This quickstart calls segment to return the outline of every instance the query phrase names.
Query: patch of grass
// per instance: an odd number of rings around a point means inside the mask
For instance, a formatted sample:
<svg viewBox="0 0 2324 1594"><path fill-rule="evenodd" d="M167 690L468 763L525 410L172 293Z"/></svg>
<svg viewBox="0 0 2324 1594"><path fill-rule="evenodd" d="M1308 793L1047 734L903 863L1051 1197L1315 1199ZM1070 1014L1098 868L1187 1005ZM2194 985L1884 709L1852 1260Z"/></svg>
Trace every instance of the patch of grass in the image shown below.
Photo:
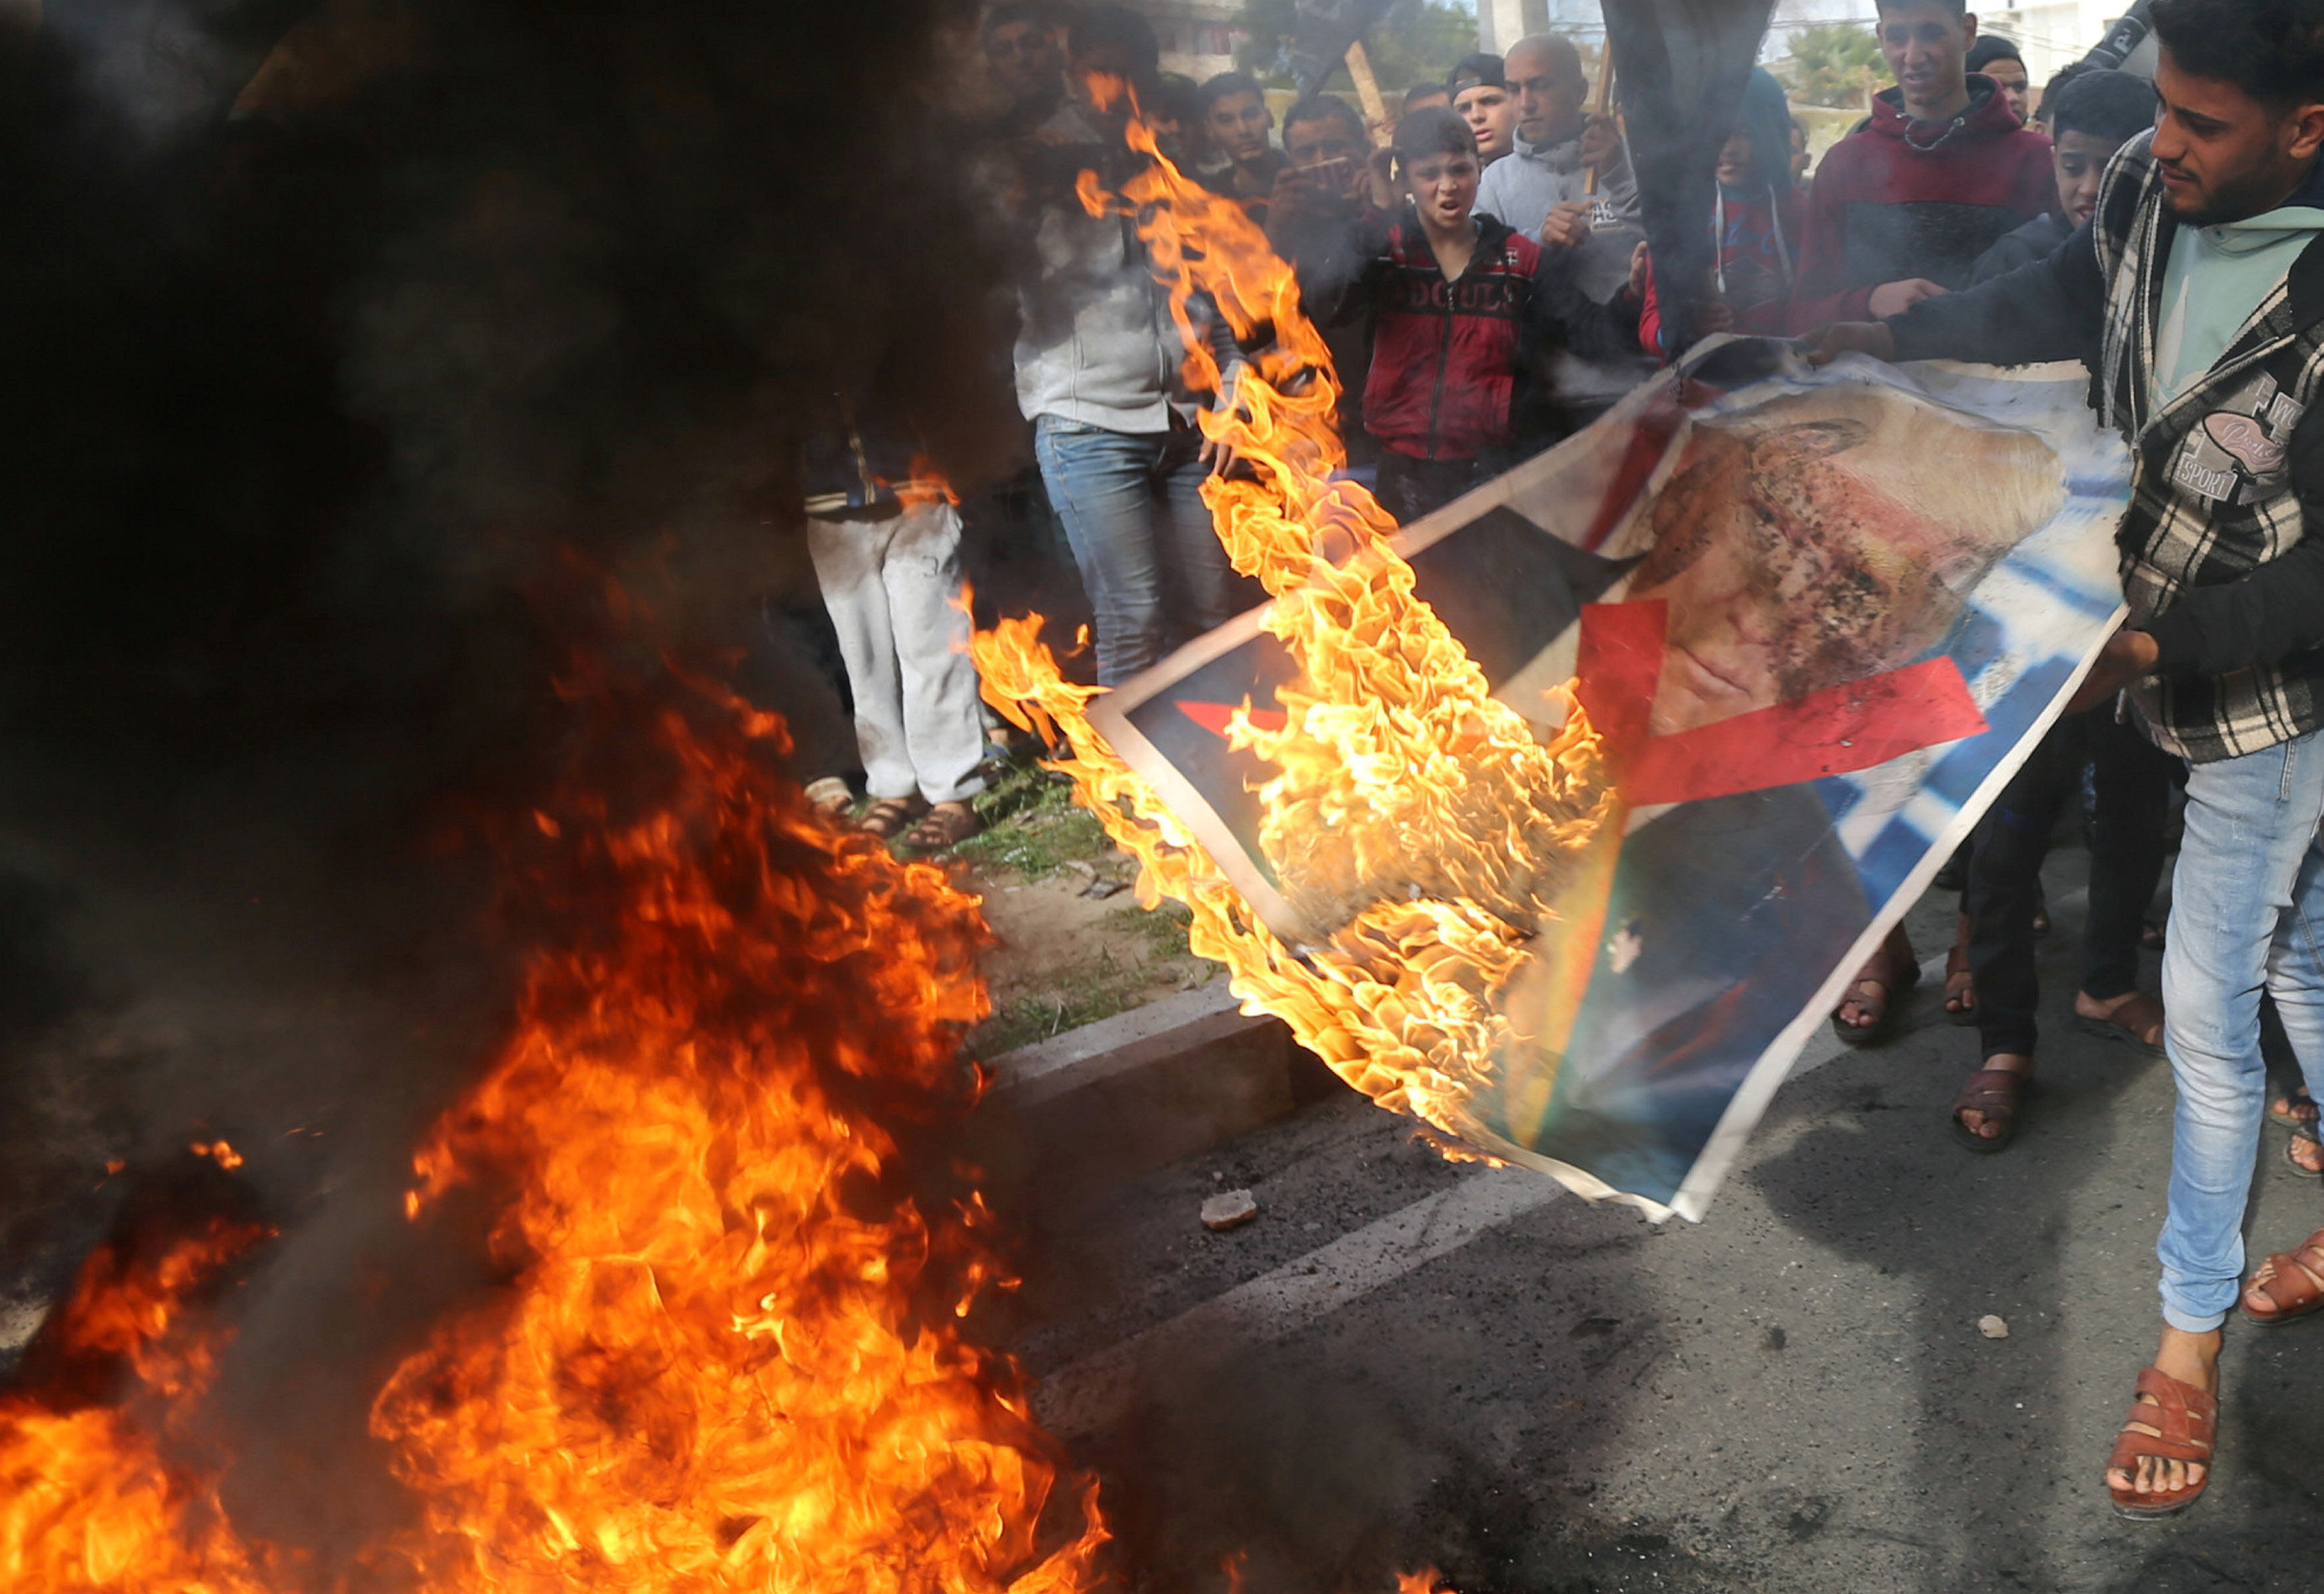
<svg viewBox="0 0 2324 1594"><path fill-rule="evenodd" d="M1085 989L1073 996L1024 996L1006 1004L975 1029L967 1039L970 1054L987 1059L1046 1040L1057 1033L1113 1016L1132 1006L1130 988Z"/></svg>
<svg viewBox="0 0 2324 1594"><path fill-rule="evenodd" d="M954 855L980 866L1012 869L1029 882L1056 873L1071 862L1106 856L1111 845L1095 817L1072 802L1070 779L1028 759L1009 763L991 787L973 800L974 808L990 828L954 848Z"/></svg>
<svg viewBox="0 0 2324 1594"><path fill-rule="evenodd" d="M1204 978L1218 966L1191 955L1186 937L1191 916L1182 905L1167 902L1151 913L1132 905L1111 911L1102 922L1111 936L1093 955L1058 968L1049 993L1020 996L1003 1005L968 1037L971 1053L985 1059L1127 1011L1153 991L1158 978L1167 978L1175 963L1183 973L1200 968Z"/></svg>
<svg viewBox="0 0 2324 1594"><path fill-rule="evenodd" d="M1133 904L1114 910L1103 921L1109 929L1142 944L1149 960L1192 957L1187 931L1191 922L1191 912L1180 903L1166 900L1151 912Z"/></svg>

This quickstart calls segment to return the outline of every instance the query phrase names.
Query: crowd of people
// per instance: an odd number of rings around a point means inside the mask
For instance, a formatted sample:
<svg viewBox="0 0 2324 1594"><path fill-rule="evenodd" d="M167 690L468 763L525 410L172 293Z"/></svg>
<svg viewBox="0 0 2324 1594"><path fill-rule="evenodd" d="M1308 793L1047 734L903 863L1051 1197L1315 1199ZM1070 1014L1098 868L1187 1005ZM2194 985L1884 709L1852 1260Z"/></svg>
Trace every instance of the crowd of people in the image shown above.
<svg viewBox="0 0 2324 1594"><path fill-rule="evenodd" d="M982 27L1007 157L1002 199L1026 243L1014 369L1043 507L1061 532L1093 622L1096 682L1118 686L1247 604L1199 496L1219 459L1194 417L1230 398L1239 352L1226 329L1194 316L1227 377L1218 394L1186 389L1181 335L1133 225L1078 202L1076 175L1124 171L1129 85L1168 160L1243 207L1296 278L1337 364L1349 468L1400 522L1425 515L1586 422L1676 354L1671 328L1790 335L1887 357L2085 360L2101 412L2135 441L2136 500L2120 537L2133 620L1948 870L1960 898L1942 1006L1980 1042L1950 1128L1980 1154L2012 1145L2034 1065L2041 861L2062 815L2087 803L2091 876L2074 1015L2080 1026L2172 1062L2181 1095L2163 1260L2165 1335L2109 1467L2112 1500L2130 1515L2175 1511L2203 1490L2216 1415L2218 1333L2230 1307L2268 1323L2324 1307L2324 1231L2245 1278L2238 1222L2262 1112L2292 1130L2291 1165L2324 1176L2310 1092L2265 1089L2259 1038L2266 1006L2313 1074L2324 1078L2324 962L2311 928L2324 913L2324 540L2301 537L2303 507L2324 501L2324 436L2303 409L2324 373L2324 29L2304 5L2156 0L2157 79L2077 65L2034 90L2015 46L1979 33L1960 0L1878 0L1877 41L1894 81L1806 177L1805 133L1775 79L1755 68L1718 162L1707 282L1656 274L1618 110L1600 110L1575 42L1546 34L1462 60L1445 82L1406 87L1391 125L1326 94L1276 109L1251 77L1166 78L1149 24L1126 8L1004 0ZM871 830L939 848L973 832L983 730L961 636L960 520L939 484L916 484L911 441L843 412L812 478L813 554L853 694ZM1831 1022L1858 1044L1888 1035L1920 962L1900 928L1857 975ZM2153 903L2178 806L2185 836L2169 919ZM2141 949L2164 948L2163 1000L2138 989ZM824 783L835 813L853 794Z"/></svg>

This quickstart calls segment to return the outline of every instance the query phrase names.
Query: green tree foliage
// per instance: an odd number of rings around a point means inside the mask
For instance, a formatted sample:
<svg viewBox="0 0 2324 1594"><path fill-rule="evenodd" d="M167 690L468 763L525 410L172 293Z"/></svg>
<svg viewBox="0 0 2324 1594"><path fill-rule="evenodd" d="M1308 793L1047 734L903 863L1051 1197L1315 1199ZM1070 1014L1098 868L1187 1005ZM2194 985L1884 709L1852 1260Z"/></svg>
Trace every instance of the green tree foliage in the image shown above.
<svg viewBox="0 0 2324 1594"><path fill-rule="evenodd" d="M1376 78L1384 88L1397 89L1418 81L1443 79L1456 62L1477 49L1477 21L1471 8L1443 0L1398 0L1373 32L1366 44ZM1237 53L1238 65L1272 87L1292 87L1289 59L1296 36L1296 0L1247 0L1237 24L1250 35ZM1344 66L1339 66L1326 80L1325 88L1352 90L1352 83Z"/></svg>
<svg viewBox="0 0 2324 1594"><path fill-rule="evenodd" d="M1868 70L1876 85L1885 84L1888 76L1874 32L1859 23L1847 23L1803 28L1792 34L1792 53L1776 67L1777 75L1785 79L1794 98L1803 103L1821 106L1851 107L1862 105Z"/></svg>

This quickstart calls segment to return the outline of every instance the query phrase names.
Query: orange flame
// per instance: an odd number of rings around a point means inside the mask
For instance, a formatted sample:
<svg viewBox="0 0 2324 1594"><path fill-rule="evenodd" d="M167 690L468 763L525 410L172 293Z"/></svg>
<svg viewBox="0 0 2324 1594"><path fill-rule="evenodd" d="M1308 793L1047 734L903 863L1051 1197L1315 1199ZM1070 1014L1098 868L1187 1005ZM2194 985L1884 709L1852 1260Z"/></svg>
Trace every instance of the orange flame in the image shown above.
<svg viewBox="0 0 2324 1594"><path fill-rule="evenodd" d="M1569 693L1542 715L1560 727L1539 740L1526 718L1491 697L1483 675L1415 590L1412 569L1388 545L1395 524L1361 487L1333 476L1346 458L1335 431L1337 385L1322 337L1300 310L1295 277L1235 203L1184 179L1135 120L1130 138L1153 162L1113 194L1085 171L1077 191L1091 210L1134 217L1187 347L1188 384L1231 394L1231 404L1201 416L1203 431L1256 470L1208 480L1203 490L1232 563L1274 596L1267 623L1301 668L1302 680L1278 692L1286 723L1266 731L1238 710L1228 734L1280 771L1261 787L1260 846L1304 921L1330 930L1325 944L1289 949L1256 920L1211 858L1088 723L1092 690L1065 682L1038 637L1039 619L1005 620L973 643L988 701L1072 754L1058 763L1115 841L1140 861L1139 901L1149 908L1167 895L1193 911L1192 950L1225 964L1245 1005L1283 1016L1301 1042L1373 1098L1457 1134L1461 1105L1492 1076L1494 1057L1512 1036L1493 999L1522 966L1526 943L1582 885L1586 843L1614 811L1593 732ZM1244 341L1271 327L1273 347L1222 373L1194 323L1201 295Z"/></svg>
<svg viewBox="0 0 2324 1594"><path fill-rule="evenodd" d="M373 1432L397 1447L396 1471L423 1498L426 1530L406 1552L429 1589L481 1591L792 1589L872 1594L1042 1594L1084 1588L1103 1533L1088 1488L1070 1542L1043 1555L1035 1534L1056 1475L1011 1364L967 1345L950 1324L998 1274L979 1202L929 1213L905 1189L890 1122L958 1112L973 1098L955 1056L962 1031L986 1010L973 960L984 933L976 904L930 866L897 864L873 841L815 824L799 793L768 771L780 723L729 700L717 707L724 734L701 734L678 711L658 717L655 748L672 775L668 797L626 818L582 792L558 816L567 868L587 885L566 908L586 936L533 965L514 1035L484 1081L415 1155L420 1208L465 1180L511 1185L493 1243L517 1272L504 1302L446 1325L392 1375L374 1405Z"/></svg>
<svg viewBox="0 0 2324 1594"><path fill-rule="evenodd" d="M226 1521L209 1473L165 1454L161 1436L175 1431L212 1379L218 1344L214 1336L185 1327L182 1308L190 1294L268 1232L261 1224L215 1219L149 1256L110 1246L92 1255L32 1353L48 1358L50 1377L0 1395L0 1579L12 1591L119 1590L124 1594L262 1594L276 1586L265 1555L242 1543ZM131 1390L115 1404L100 1404L90 1368L107 1364L125 1368Z"/></svg>
<svg viewBox="0 0 2324 1594"><path fill-rule="evenodd" d="M776 768L780 722L707 691L701 700L650 712L645 747L621 743L611 764L659 789L619 814L601 792L576 791L524 831L540 837L542 889L569 940L534 957L514 1031L480 1084L433 1129L415 1157L414 1213L461 1183L495 1201L493 1243L510 1281L494 1301L443 1321L377 1393L370 1424L418 1501L419 1527L362 1557L381 1586L447 1594L1073 1594L1095 1586L1103 1528L1092 1480L1061 1480L1013 1363L970 1345L956 1323L1001 1275L981 1200L922 1198L897 1135L964 1113L982 1081L957 1056L961 1035L988 1007L973 961L985 935L977 903L929 866L898 864L872 839L825 828ZM300 1584L282 1556L237 1540L208 1486L165 1464L157 1441L208 1382L215 1341L174 1331L176 1303L248 1237L235 1230L129 1272L101 1253L58 1325L64 1343L127 1361L161 1412L135 1401L54 1413L32 1394L0 1396L0 1584L14 1593L279 1594ZM593 708L613 701L611 688L583 686Z"/></svg>
<svg viewBox="0 0 2324 1594"><path fill-rule="evenodd" d="M221 1168L230 1171L242 1167L244 1158L223 1137L214 1141L194 1143L188 1147L194 1154L213 1159Z"/></svg>
<svg viewBox="0 0 2324 1594"><path fill-rule="evenodd" d="M1414 1571L1399 1573L1397 1577L1397 1594L1452 1594L1452 1590L1442 1583L1442 1574L1433 1566L1425 1566Z"/></svg>

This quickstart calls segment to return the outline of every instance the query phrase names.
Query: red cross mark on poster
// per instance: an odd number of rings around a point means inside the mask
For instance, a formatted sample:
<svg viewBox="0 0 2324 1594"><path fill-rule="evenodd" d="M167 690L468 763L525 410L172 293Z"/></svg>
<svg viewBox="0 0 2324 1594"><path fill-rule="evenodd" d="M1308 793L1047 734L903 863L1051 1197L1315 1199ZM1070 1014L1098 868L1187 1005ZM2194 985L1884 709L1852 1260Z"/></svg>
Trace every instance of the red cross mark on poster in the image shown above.
<svg viewBox="0 0 2324 1594"><path fill-rule="evenodd" d="M1654 601L1591 605L1582 607L1577 670L1579 697L1605 748L1625 801L1633 807L1675 803L1787 785L1873 767L1919 749L1978 734L1988 728L1953 660L1941 656L1673 734L1653 735L1648 724L1664 663L1666 604Z"/></svg>

